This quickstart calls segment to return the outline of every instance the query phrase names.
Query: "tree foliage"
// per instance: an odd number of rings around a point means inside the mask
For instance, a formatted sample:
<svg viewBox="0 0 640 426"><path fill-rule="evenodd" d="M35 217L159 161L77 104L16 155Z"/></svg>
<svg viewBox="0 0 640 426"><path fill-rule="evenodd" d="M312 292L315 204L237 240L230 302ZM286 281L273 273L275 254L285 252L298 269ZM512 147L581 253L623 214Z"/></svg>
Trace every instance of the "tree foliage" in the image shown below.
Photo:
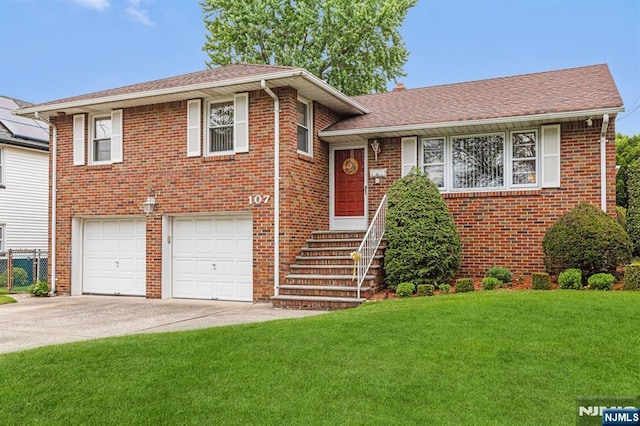
<svg viewBox="0 0 640 426"><path fill-rule="evenodd" d="M385 272L387 285L393 288L403 282L412 282L417 284L430 283L442 283L452 278L460 263L461 244L457 228L437 187L422 172L415 172L395 182L388 192L388 205L386 218L385 235L387 242L387 249L385 253Z"/></svg>
<svg viewBox="0 0 640 426"><path fill-rule="evenodd" d="M620 134L616 134L616 165L619 166L616 177L616 204L626 208L628 207L628 170L631 164L640 159L640 134L631 137Z"/></svg>
<svg viewBox="0 0 640 426"><path fill-rule="evenodd" d="M581 270L584 277L588 277L596 273L605 272L615 273L618 266L628 263L631 257L631 244L627 234L620 224L609 215L593 205L586 203L580 203L572 210L560 217L549 229L543 239L544 260L547 271L552 275L569 268L576 268Z"/></svg>
<svg viewBox="0 0 640 426"><path fill-rule="evenodd" d="M204 0L201 4L207 34L203 50L209 55L208 66L227 65L237 63L252 63L302 67L348 95L354 95L385 91L387 82L405 75L401 70L409 55L398 29L405 19L408 9L417 4L416 0Z"/></svg>
<svg viewBox="0 0 640 426"><path fill-rule="evenodd" d="M633 252L635 256L640 256L640 159L639 159L629 165L627 172L628 194L628 198L627 221L626 228L633 246Z"/></svg>

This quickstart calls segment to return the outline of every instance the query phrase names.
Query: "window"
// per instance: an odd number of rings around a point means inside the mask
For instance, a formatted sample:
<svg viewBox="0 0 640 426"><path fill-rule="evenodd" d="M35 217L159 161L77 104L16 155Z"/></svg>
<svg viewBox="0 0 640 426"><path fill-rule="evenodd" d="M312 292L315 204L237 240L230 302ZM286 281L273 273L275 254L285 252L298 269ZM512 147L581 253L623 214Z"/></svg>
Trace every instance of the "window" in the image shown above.
<svg viewBox="0 0 640 426"><path fill-rule="evenodd" d="M5 249L5 225L0 224L0 252L3 252Z"/></svg>
<svg viewBox="0 0 640 426"><path fill-rule="evenodd" d="M542 126L543 135L547 132L548 143L539 140L540 129L530 129L513 131L508 134L500 133L429 138L422 138L417 148L419 165L436 186L443 191L462 191L550 187L559 187L559 177L548 178L550 184L545 184L545 175L540 176L540 169L543 165L550 170L547 175L559 176L559 126ZM403 174L407 174L411 164L415 165L415 158L411 161L411 149L415 157L416 147L415 138L404 137L403 142L403 151L407 151L402 156ZM549 151L548 160L544 161L544 155L538 152L545 147Z"/></svg>
<svg viewBox="0 0 640 426"><path fill-rule="evenodd" d="M111 148L112 126L111 116L100 116L93 118L92 134L91 155L92 163L107 163L111 161Z"/></svg>
<svg viewBox="0 0 640 426"><path fill-rule="evenodd" d="M298 152L312 156L312 117L311 104L305 100L299 98L297 102L297 148Z"/></svg>
<svg viewBox="0 0 640 426"><path fill-rule="evenodd" d="M4 187L5 181L4 177L5 165L4 163L5 159L5 152L3 148L0 148L0 188Z"/></svg>
<svg viewBox="0 0 640 426"><path fill-rule="evenodd" d="M445 138L438 138L436 139L422 139L423 155L423 168L424 172L435 185L440 189L444 188L445 180L445 162L444 158L445 154Z"/></svg>
<svg viewBox="0 0 640 426"><path fill-rule="evenodd" d="M220 155L249 152L249 94L245 92L236 94L226 99L215 99L208 102L205 114L204 127L206 135L204 155ZM187 145L187 151L189 156L199 155L199 147L198 143L199 125L195 120L198 114L199 108L198 100L189 101L187 112L187 126L188 130Z"/></svg>
<svg viewBox="0 0 640 426"><path fill-rule="evenodd" d="M527 131L525 132L513 132L511 136L512 142L512 182L513 186L537 186L537 131Z"/></svg>
<svg viewBox="0 0 640 426"><path fill-rule="evenodd" d="M209 103L208 121L208 153L214 154L234 151L234 100L222 102L213 102Z"/></svg>
<svg viewBox="0 0 640 426"><path fill-rule="evenodd" d="M452 149L453 189L499 188L504 186L504 135L488 135L487 136L453 137L451 143Z"/></svg>

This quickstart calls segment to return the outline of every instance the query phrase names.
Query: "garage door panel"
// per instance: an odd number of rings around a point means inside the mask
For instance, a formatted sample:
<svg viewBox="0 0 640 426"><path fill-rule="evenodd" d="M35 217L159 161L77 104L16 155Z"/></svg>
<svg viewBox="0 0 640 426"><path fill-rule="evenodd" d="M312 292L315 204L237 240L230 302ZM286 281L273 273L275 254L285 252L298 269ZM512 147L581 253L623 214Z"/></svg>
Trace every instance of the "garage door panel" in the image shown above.
<svg viewBox="0 0 640 426"><path fill-rule="evenodd" d="M209 217L205 218L174 218L173 235L173 297L252 301L253 297L252 280L252 220L243 218L224 218ZM238 264L249 267L249 271L239 271ZM249 234L238 233L242 229Z"/></svg>
<svg viewBox="0 0 640 426"><path fill-rule="evenodd" d="M82 289L83 293L108 294L137 295L144 296L146 292L146 247L145 238L146 228L144 220L136 219L105 219L101 220L87 220L84 224L83 251L83 270Z"/></svg>

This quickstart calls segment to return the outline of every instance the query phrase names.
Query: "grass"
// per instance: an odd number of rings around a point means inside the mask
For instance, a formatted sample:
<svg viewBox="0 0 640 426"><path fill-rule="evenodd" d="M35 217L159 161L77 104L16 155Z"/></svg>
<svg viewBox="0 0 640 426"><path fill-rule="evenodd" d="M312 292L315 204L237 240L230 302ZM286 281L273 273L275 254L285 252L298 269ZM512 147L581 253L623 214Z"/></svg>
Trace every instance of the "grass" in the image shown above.
<svg viewBox="0 0 640 426"><path fill-rule="evenodd" d="M16 301L16 300L8 296L2 295L0 295L0 305L12 303L15 303Z"/></svg>
<svg viewBox="0 0 640 426"><path fill-rule="evenodd" d="M322 316L177 333L130 336L49 347L0 356L0 380L3 396L0 419L9 424L440 424L574 424L577 396L640 394L640 292L520 291L496 291L384 301Z"/></svg>

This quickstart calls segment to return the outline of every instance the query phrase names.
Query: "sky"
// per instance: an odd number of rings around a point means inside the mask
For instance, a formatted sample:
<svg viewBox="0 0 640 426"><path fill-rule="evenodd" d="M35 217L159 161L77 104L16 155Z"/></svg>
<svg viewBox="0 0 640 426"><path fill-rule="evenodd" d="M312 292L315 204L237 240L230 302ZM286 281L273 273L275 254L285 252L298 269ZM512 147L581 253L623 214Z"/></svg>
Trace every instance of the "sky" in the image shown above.
<svg viewBox="0 0 640 426"><path fill-rule="evenodd" d="M569 68L604 63L608 64L627 111L617 116L616 131L628 135L640 134L640 0L419 0L417 5L409 11L401 31L410 55L404 69L407 76L400 79L408 88L429 86ZM203 14L197 0L0 0L0 94L37 103L163 78L205 69L206 54L201 50L205 40Z"/></svg>

